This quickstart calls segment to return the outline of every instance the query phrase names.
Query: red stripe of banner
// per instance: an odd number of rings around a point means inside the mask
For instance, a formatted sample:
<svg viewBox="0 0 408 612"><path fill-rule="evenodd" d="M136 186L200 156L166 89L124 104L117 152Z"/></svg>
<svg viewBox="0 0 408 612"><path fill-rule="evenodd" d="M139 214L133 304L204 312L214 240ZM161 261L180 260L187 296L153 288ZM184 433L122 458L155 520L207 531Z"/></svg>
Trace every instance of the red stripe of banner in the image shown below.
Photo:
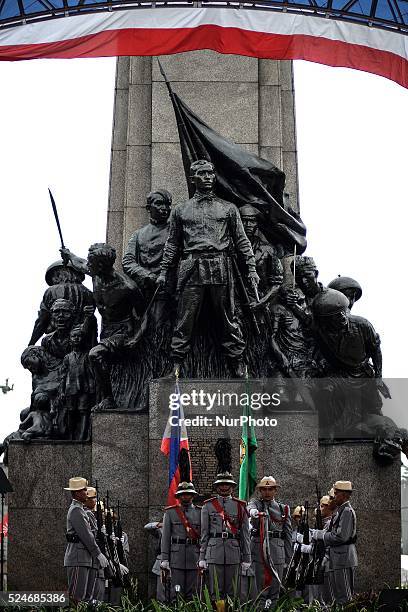
<svg viewBox="0 0 408 612"><path fill-rule="evenodd" d="M162 29L136 29L108 30L96 34L59 42L9 46L0 46L0 60L12 61L41 58L69 58L136 55L149 56L178 53L203 49L211 49L220 53L244 55L269 59L302 59L331 66L341 66L369 72L388 78L408 88L408 61L393 53L364 46L305 35L281 35L255 32L236 28L221 27L216 25L203 25L194 28Z"/></svg>

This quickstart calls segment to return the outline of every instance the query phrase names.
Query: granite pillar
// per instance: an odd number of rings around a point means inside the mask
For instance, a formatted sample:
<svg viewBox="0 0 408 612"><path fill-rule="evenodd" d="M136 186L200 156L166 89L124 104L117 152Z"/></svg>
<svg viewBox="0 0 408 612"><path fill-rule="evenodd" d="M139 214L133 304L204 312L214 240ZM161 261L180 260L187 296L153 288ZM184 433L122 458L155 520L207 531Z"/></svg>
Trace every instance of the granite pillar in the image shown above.
<svg viewBox="0 0 408 612"><path fill-rule="evenodd" d="M103 496L108 489L111 502L115 506L120 500L122 525L129 538L130 554L130 568L132 575L137 576L140 594L146 593L147 572L147 535L143 527L148 521L149 479L150 449L148 442L148 415L144 415L114 410L95 414L93 418L92 431L92 465L94 482L97 482ZM157 455L157 447L153 450Z"/></svg>
<svg viewBox="0 0 408 612"><path fill-rule="evenodd" d="M63 489L68 486L69 477L82 476L90 481L92 476L91 457L91 444L78 442L46 442L34 441L29 444L19 441L11 441L9 451L9 466L8 477L15 491L9 497L8 590L21 591L45 591L66 590L67 584L63 561L65 548L66 514L71 501L71 494Z"/></svg>

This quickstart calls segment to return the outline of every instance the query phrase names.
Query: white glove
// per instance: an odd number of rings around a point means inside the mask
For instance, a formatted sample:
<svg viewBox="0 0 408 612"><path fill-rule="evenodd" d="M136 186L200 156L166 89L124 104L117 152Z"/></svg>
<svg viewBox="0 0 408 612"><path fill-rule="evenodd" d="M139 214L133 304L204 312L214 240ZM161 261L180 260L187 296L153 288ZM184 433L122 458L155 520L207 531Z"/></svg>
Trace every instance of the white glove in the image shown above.
<svg viewBox="0 0 408 612"><path fill-rule="evenodd" d="M300 544L304 543L303 542L303 534L297 533L296 536L296 542Z"/></svg>
<svg viewBox="0 0 408 612"><path fill-rule="evenodd" d="M120 570L122 575L127 575L129 573L129 569L124 565L123 564L119 564L120 566Z"/></svg>
<svg viewBox="0 0 408 612"><path fill-rule="evenodd" d="M326 533L322 530L315 529L311 530L311 537L316 540L324 540L324 533Z"/></svg>
<svg viewBox="0 0 408 612"><path fill-rule="evenodd" d="M301 552L304 553L310 553L312 549L312 544L306 545L308 544L301 544Z"/></svg>
<svg viewBox="0 0 408 612"><path fill-rule="evenodd" d="M208 565L206 561L204 560L200 560L198 564L198 567L205 570L208 568Z"/></svg>
<svg viewBox="0 0 408 612"><path fill-rule="evenodd" d="M167 560L163 560L165 561L161 561L160 566L161 569L166 570L170 570L170 568L169 561Z"/></svg>
<svg viewBox="0 0 408 612"><path fill-rule="evenodd" d="M104 554L102 553L100 553L97 558L101 566L101 568L104 568L108 566L108 560Z"/></svg>
<svg viewBox="0 0 408 612"><path fill-rule="evenodd" d="M250 517L253 518L258 518L259 516L259 510L256 508L252 508L250 511Z"/></svg>
<svg viewBox="0 0 408 612"><path fill-rule="evenodd" d="M241 567L244 572L248 571L251 566L251 562L242 562L241 565Z"/></svg>

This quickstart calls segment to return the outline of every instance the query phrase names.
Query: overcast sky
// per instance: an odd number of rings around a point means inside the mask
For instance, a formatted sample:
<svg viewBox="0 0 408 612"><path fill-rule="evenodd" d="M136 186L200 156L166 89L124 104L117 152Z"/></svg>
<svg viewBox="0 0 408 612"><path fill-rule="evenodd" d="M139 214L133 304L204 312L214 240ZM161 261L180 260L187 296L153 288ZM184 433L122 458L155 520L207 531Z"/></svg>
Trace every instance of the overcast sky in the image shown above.
<svg viewBox="0 0 408 612"><path fill-rule="evenodd" d="M0 64L2 95L0 99L0 172L2 296L0 303L0 385L7 376L15 386L14 391L0 397L0 438L18 428L20 410L30 404L31 375L20 366L20 356L30 337L37 310L46 286L43 275L49 263L58 258L59 241L46 188L51 187L58 206L66 245L79 254L85 254L90 243L105 240L114 86L115 58L70 60L40 60ZM295 77L301 214L308 227L309 254L315 258L324 284L339 274L353 276L363 285L363 296L352 311L369 319L382 337L385 377L408 377L408 362L405 349L408 344L408 330L404 319L407 302L405 263L407 220L406 205L408 124L407 119L408 91L382 78L350 70L329 68L305 62L295 62Z"/></svg>

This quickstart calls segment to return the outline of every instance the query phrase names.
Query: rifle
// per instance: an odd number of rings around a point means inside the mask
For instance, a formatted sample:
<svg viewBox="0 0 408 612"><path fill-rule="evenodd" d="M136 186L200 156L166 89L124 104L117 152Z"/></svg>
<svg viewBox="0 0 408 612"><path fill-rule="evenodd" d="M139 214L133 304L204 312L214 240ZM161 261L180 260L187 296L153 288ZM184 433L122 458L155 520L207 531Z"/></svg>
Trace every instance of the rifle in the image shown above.
<svg viewBox="0 0 408 612"><path fill-rule="evenodd" d="M108 566L104 568L104 572L105 580L110 580L114 575L114 569L112 564L109 558L109 554L107 549L107 545L106 536L102 528L104 524L103 518L103 514L101 501L99 496L98 481L96 481L95 486L97 498L96 510L97 530L97 542L99 547L101 551L105 556L108 560Z"/></svg>
<svg viewBox="0 0 408 612"><path fill-rule="evenodd" d="M171 601L171 579L170 570L166 569L161 569L161 581L164 587L165 603L170 603Z"/></svg>
<svg viewBox="0 0 408 612"><path fill-rule="evenodd" d="M300 560L296 572L296 590L303 590L306 584L306 578L307 570L310 558L309 553L302 553L301 551ZM310 544L309 519L309 502L305 500L305 510L303 532L303 544L307 545Z"/></svg>
<svg viewBox="0 0 408 612"><path fill-rule="evenodd" d="M312 584L324 584L324 571L323 562L325 555L325 546L323 540L317 540L314 544L313 555L311 567ZM315 528L321 530L323 529L323 521L320 506L321 493L318 489L318 486L316 482L317 506Z"/></svg>
<svg viewBox="0 0 408 612"><path fill-rule="evenodd" d="M116 539L113 526L113 519L109 505L109 493L107 490L106 503L106 529L108 541L108 547L109 555L113 565L114 569L114 576L112 582L113 586L118 587L123 587L123 582L122 573L120 567L120 563L117 550L116 543Z"/></svg>
<svg viewBox="0 0 408 612"><path fill-rule="evenodd" d="M301 545L296 541L294 545L294 550L290 561L284 579L284 583L286 588L294 589L296 586L296 576L297 570L301 557ZM299 535L304 533L304 515L301 510L300 522L298 530Z"/></svg>
<svg viewBox="0 0 408 612"><path fill-rule="evenodd" d="M120 514L120 505L118 499L117 506L117 519L114 523L114 531L116 539L116 545L118 556L119 563L124 565L128 568L128 560L124 548L122 539L123 537L123 531L121 523ZM122 577L125 587L130 586L130 581L127 573L126 575Z"/></svg>
<svg viewBox="0 0 408 612"><path fill-rule="evenodd" d="M234 255L231 255L231 259L233 264L233 266L238 282L241 292L244 298L244 306L248 309L251 319L254 328L258 336L260 335L260 331L257 320L252 308L253 308L244 282L236 260Z"/></svg>

